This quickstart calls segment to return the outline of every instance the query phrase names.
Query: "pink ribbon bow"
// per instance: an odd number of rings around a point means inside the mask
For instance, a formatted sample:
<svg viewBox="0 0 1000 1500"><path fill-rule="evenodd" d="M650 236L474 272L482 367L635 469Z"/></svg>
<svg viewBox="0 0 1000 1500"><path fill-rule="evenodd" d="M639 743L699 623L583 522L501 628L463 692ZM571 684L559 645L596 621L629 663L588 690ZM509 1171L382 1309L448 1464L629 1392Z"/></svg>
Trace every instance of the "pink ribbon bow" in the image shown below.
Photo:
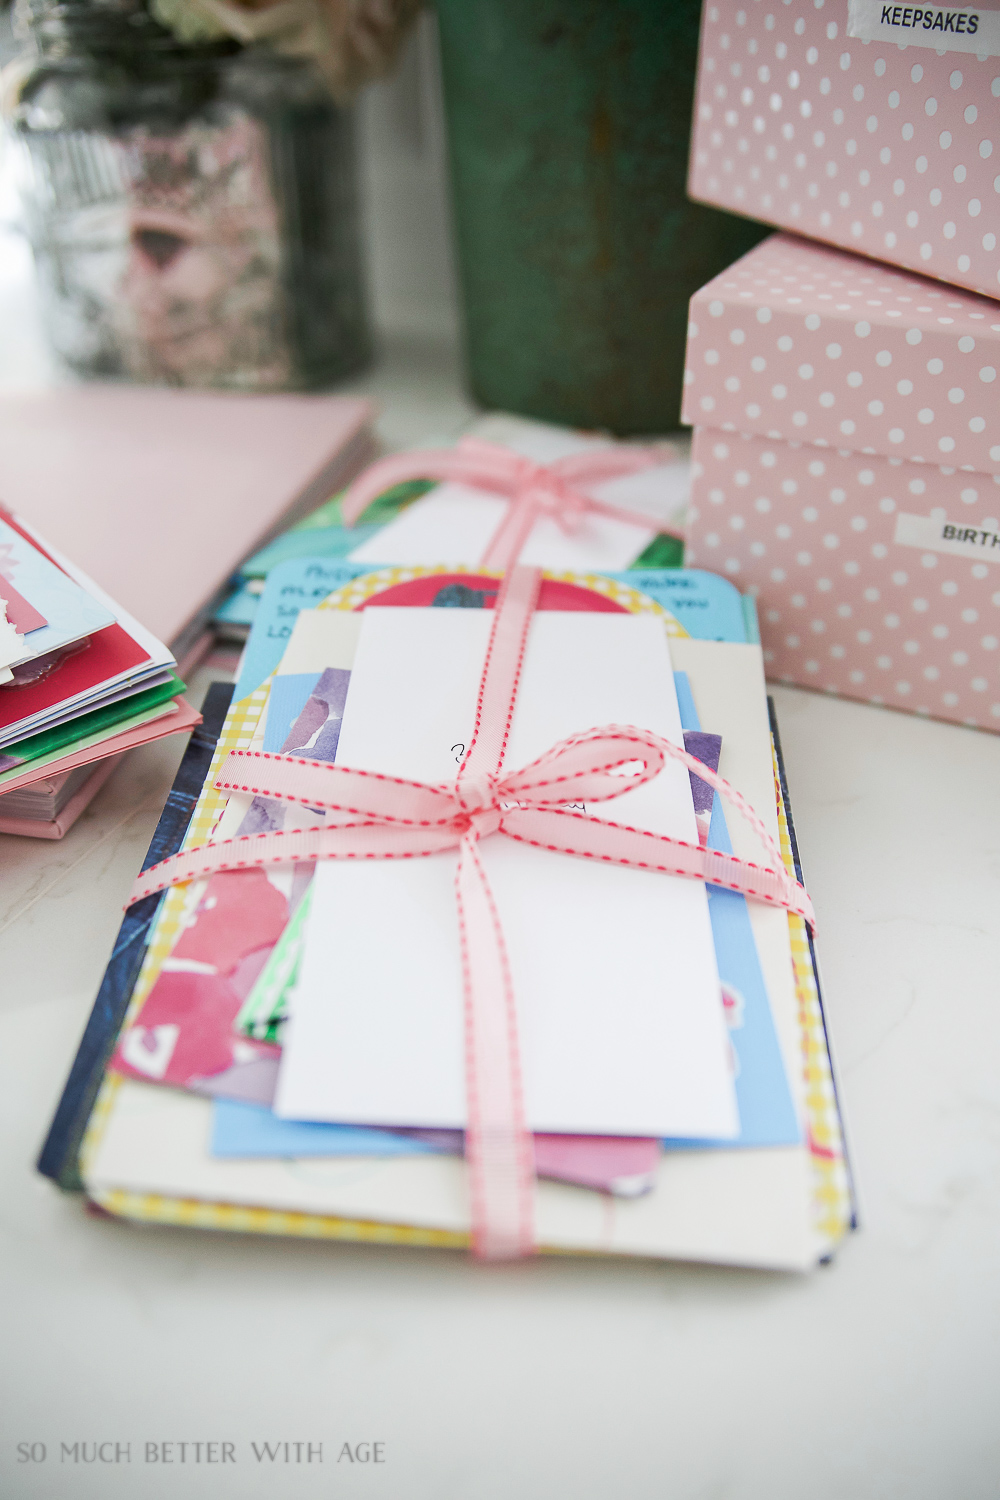
<svg viewBox="0 0 1000 1500"><path fill-rule="evenodd" d="M372 501L389 488L406 480L429 479L458 482L506 496L512 502L477 566L505 571L514 566L537 520L547 515L569 533L589 511L682 540L683 536L646 514L596 499L581 489L658 466L676 456L668 444L642 447L619 445L588 449L543 466L504 447L473 437L466 437L452 449L414 451L386 457L369 467L349 487L340 506L344 524L352 527Z"/></svg>
<svg viewBox="0 0 1000 1500"><path fill-rule="evenodd" d="M506 574L499 594L479 690L473 737L454 784L431 785L292 756L242 750L231 751L214 784L221 790L259 794L331 812L325 826L240 837L181 852L139 875L128 904L173 885L222 871L298 860L408 858L459 848L456 893L461 938L466 1046L467 1140L474 1254L492 1259L519 1257L533 1250L533 1147L524 1109L515 1003L503 934L478 847L480 840L498 833L528 845L609 863L700 879L795 912L814 925L808 893L786 872L779 853L760 820L738 792L701 762L669 741L641 728L614 725L589 730L562 741L522 770L502 775L527 638L541 578L539 570L520 567ZM568 803L608 801L658 775L668 757L681 762L729 800L753 827L775 862L765 867L718 851L569 810Z"/></svg>

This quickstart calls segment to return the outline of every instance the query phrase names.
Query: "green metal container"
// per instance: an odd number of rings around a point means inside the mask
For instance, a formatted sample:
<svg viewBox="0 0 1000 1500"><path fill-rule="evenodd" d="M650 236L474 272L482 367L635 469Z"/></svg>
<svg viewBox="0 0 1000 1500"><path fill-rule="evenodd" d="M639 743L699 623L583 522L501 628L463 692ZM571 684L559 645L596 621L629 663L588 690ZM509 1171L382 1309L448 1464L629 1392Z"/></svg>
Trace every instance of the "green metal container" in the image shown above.
<svg viewBox="0 0 1000 1500"><path fill-rule="evenodd" d="M689 296L769 232L762 226L686 200L685 189L700 10L699 0L437 0L469 379L473 396L485 406L622 434L665 432L678 426Z"/></svg>

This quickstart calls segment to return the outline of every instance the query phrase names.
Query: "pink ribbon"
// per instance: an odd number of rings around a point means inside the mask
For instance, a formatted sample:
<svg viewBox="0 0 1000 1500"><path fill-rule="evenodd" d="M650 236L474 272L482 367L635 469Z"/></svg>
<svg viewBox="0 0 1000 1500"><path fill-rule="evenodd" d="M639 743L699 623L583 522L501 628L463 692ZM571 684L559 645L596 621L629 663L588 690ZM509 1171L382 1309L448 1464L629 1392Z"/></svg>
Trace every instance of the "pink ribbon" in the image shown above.
<svg viewBox="0 0 1000 1500"><path fill-rule="evenodd" d="M469 436L452 449L414 451L386 457L369 467L350 485L340 506L344 525L353 526L370 503L391 486L416 478L455 482L507 496L512 502L477 566L503 572L514 566L537 520L550 516L567 534L589 513L598 514L683 540L682 532L669 529L648 515L596 499L582 488L656 467L676 456L667 444L647 447L619 445L588 449L543 466L504 447Z"/></svg>
<svg viewBox="0 0 1000 1500"><path fill-rule="evenodd" d="M469 1165L473 1251L489 1260L524 1256L533 1250L533 1146L524 1111L515 1001L502 929L478 848L480 840L498 833L533 846L609 863L702 880L797 913L814 926L809 895L788 873L763 823L737 791L700 761L666 739L638 727L610 725L571 736L519 771L502 775L528 632L541 580L540 570L518 567L506 574L500 589L479 689L473 737L454 784L431 785L293 756L246 750L231 751L214 784L218 789L277 798L331 814L323 826L223 840L174 855L139 875L128 904L173 885L227 870L300 860L411 858L459 848L456 888L463 968L467 1105L466 1153ZM566 804L608 801L658 776L668 757L682 763L732 803L758 835L774 861L770 866L571 810Z"/></svg>

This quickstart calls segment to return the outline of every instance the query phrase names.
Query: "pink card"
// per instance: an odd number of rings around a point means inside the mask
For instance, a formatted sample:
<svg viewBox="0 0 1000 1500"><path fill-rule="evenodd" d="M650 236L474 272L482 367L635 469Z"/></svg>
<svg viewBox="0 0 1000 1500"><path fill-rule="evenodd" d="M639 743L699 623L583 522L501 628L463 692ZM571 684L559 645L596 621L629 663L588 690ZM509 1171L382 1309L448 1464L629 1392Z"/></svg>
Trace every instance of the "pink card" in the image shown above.
<svg viewBox="0 0 1000 1500"><path fill-rule="evenodd" d="M0 559L0 598L5 602L7 619L22 636L47 625L48 621L33 605L18 592L3 572L2 559Z"/></svg>
<svg viewBox="0 0 1000 1500"><path fill-rule="evenodd" d="M218 1079L243 1066L278 1056L279 1048L240 1037L232 1028L237 1015L289 918L288 901L260 869L216 874L209 881L197 909L165 963L143 1007L139 1021L123 1032L111 1065L114 1070L149 1081L190 1088Z"/></svg>

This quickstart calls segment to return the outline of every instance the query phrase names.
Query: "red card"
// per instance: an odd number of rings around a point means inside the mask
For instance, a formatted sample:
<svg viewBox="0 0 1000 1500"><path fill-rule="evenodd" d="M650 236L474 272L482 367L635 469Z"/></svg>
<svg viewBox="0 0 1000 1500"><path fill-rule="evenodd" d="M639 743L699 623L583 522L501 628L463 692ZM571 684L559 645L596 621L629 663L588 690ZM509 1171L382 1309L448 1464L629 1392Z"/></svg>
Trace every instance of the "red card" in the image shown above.
<svg viewBox="0 0 1000 1500"><path fill-rule="evenodd" d="M150 661L148 654L117 623L91 635L84 649L68 657L66 661L37 683L21 687L10 686L0 687L0 730L4 730L43 711L54 707Z"/></svg>

